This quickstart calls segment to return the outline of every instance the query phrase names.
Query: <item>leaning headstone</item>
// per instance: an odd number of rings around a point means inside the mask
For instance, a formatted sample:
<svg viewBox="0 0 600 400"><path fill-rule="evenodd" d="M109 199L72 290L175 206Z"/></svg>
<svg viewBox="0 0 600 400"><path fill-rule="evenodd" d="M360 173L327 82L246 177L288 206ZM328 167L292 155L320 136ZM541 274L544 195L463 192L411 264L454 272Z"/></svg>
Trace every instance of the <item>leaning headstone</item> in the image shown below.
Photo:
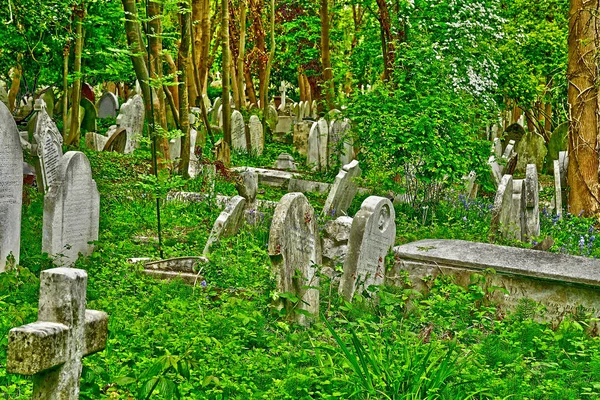
<svg viewBox="0 0 600 400"><path fill-rule="evenodd" d="M543 167L545 157L548 152L546 146L545 139L540 135L534 132L529 132L523 136L521 140L516 147L516 151L518 155L517 171L525 172L527 164L536 164L536 167L541 171Z"/></svg>
<svg viewBox="0 0 600 400"><path fill-rule="evenodd" d="M508 126L503 134L503 153L505 150L507 145L513 140L515 148L519 143L526 132L521 124L517 123L513 123L512 125Z"/></svg>
<svg viewBox="0 0 600 400"><path fill-rule="evenodd" d="M497 186L498 186L502 178L503 174L503 166L500 165L497 161L495 157L496 156L490 156L488 160L488 164L490 167L493 179L496 185Z"/></svg>
<svg viewBox="0 0 600 400"><path fill-rule="evenodd" d="M513 180L512 175L503 175L497 191L492 209L491 226L491 232L494 234L499 234L506 238L510 237L511 222L513 194Z"/></svg>
<svg viewBox="0 0 600 400"><path fill-rule="evenodd" d="M6 368L8 372L23 375L33 375L33 399L79 399L79 386L82 370L82 358L105 348L108 332L108 316L104 312L86 309L87 272L83 270L71 268L55 268L40 272L40 293L37 322L12 329L9 331Z"/></svg>
<svg viewBox="0 0 600 400"><path fill-rule="evenodd" d="M297 167L293 157L290 154L286 153L281 153L278 157L274 165L274 168L283 170L296 171Z"/></svg>
<svg viewBox="0 0 600 400"><path fill-rule="evenodd" d="M97 121L96 123L97 115L97 111L95 105L90 101L86 98L82 98L80 104L83 108L85 110L83 118L81 127L87 132L97 132Z"/></svg>
<svg viewBox="0 0 600 400"><path fill-rule="evenodd" d="M361 171L357 160L353 160L350 164L344 165L336 177L325 203L323 210L323 214L327 217L336 218L336 217L346 215L347 211L351 204L358 190L358 187L355 181L357 177L360 177Z"/></svg>
<svg viewBox="0 0 600 400"><path fill-rule="evenodd" d="M567 191L567 179L568 167L569 159L567 151L560 151L558 157L559 164L560 172L559 170L560 175L560 179L562 192L562 204L568 204Z"/></svg>
<svg viewBox="0 0 600 400"><path fill-rule="evenodd" d="M258 189L258 176L254 170L250 169L246 169L239 172L238 178L235 186L238 191L239 195L248 201L248 205L252 205L255 201Z"/></svg>
<svg viewBox="0 0 600 400"><path fill-rule="evenodd" d="M557 216L561 219L563 218L562 187L561 183L560 168L560 164L558 160L554 160L553 164L554 168L554 180L555 188L554 197L555 211Z"/></svg>
<svg viewBox="0 0 600 400"><path fill-rule="evenodd" d="M242 196L234 196L228 203L215 222L203 251L204 255L209 254L212 246L222 237L227 237L235 235L238 232L243 219L244 212L246 201Z"/></svg>
<svg viewBox="0 0 600 400"><path fill-rule="evenodd" d="M41 110L38 112L34 135L34 139L37 145L37 154L40 161L42 181L45 192L55 182L58 172L59 164L63 154L62 150L63 138L55 124L46 111L46 107L42 106Z"/></svg>
<svg viewBox="0 0 600 400"><path fill-rule="evenodd" d="M251 115L249 121L250 147L251 150L258 155L262 155L264 148L264 137L263 128L262 124L260 120L257 115Z"/></svg>
<svg viewBox="0 0 600 400"><path fill-rule="evenodd" d="M98 118L116 118L118 109L119 109L119 104L117 96L115 94L110 92L105 92L102 96L97 104Z"/></svg>
<svg viewBox="0 0 600 400"><path fill-rule="evenodd" d="M232 149L240 151L247 151L247 145L246 138L245 125L243 116L239 110L233 110L231 117L231 135Z"/></svg>
<svg viewBox="0 0 600 400"><path fill-rule="evenodd" d="M109 137L93 132L87 132L85 138L85 144L87 148L97 151L102 151L106 145L109 139Z"/></svg>
<svg viewBox="0 0 600 400"><path fill-rule="evenodd" d="M346 136L350 128L350 124L348 119L341 120L332 120L329 127L329 141L328 145L329 157L329 167L333 166L340 162L344 165L352 161L353 155L353 147L349 137Z"/></svg>
<svg viewBox="0 0 600 400"><path fill-rule="evenodd" d="M300 300L295 303L288 298L280 297L275 305L280 309L285 308L289 319L293 320L303 325L309 325L311 317L305 316L305 312L317 318L319 310L319 277L317 273L317 265L321 265L321 246L315 212L313 208L302 193L288 193L282 197L275 209L270 231L268 250L276 280L276 285L278 293L293 294ZM297 313L296 309L305 311Z"/></svg>
<svg viewBox="0 0 600 400"><path fill-rule="evenodd" d="M526 170L526 174L524 190L525 194L525 204L524 227L524 241L530 241L534 237L539 236L540 232L539 205L539 186L537 168L534 164L529 164Z"/></svg>
<svg viewBox="0 0 600 400"><path fill-rule="evenodd" d="M396 232L395 217L395 211L390 199L376 196L370 196L362 203L361 208L353 219L348 242L348 253L344 262L343 273L340 281L339 292L344 299L351 301L356 292L361 293L372 285L380 285L384 283L385 271L385 258L394 244Z"/></svg>
<svg viewBox="0 0 600 400"><path fill-rule="evenodd" d="M23 153L17 126L10 112L4 103L0 102L0 272L5 271L7 258L11 253L14 258L15 263L19 263L20 249L21 223L21 215L23 188Z"/></svg>
<svg viewBox="0 0 600 400"><path fill-rule="evenodd" d="M82 152L70 151L61 158L55 182L50 187L44 199L43 229L42 238L42 251L47 253L54 258L54 263L59 266L71 266L77 259L80 252L85 256L90 255L94 246L88 243L98 239L99 219L99 194L95 182L92 178L91 166L86 156Z"/></svg>
<svg viewBox="0 0 600 400"><path fill-rule="evenodd" d="M145 115L145 108L143 98L137 94L134 96L121 106L120 112L117 118L117 125L122 128L129 128L127 132L128 136L128 139L125 151L127 153L133 152L138 146L138 137L142 135L143 131Z"/></svg>
<svg viewBox="0 0 600 400"><path fill-rule="evenodd" d="M123 154L125 151L127 143L127 128L118 128L105 143L102 149L104 151L108 151L115 152Z"/></svg>
<svg viewBox="0 0 600 400"><path fill-rule="evenodd" d="M523 178L518 180L513 180L513 190L511 214L510 231L511 237L515 240L523 241L524 229L525 198L524 189L524 182Z"/></svg>

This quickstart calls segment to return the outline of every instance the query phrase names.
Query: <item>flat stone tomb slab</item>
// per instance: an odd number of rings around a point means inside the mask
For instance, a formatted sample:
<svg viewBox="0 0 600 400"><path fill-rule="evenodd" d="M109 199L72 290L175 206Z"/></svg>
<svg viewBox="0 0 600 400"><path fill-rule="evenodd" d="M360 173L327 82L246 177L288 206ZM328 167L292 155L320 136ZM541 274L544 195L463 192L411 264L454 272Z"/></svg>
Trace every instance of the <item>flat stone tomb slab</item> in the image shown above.
<svg viewBox="0 0 600 400"><path fill-rule="evenodd" d="M55 268L41 272L38 321L27 325L12 329L9 333L7 356L7 372L25 375L33 375L34 380L33 399L78 399L83 357L104 349L107 337L108 315L102 311L86 310L87 273L83 270L71 268Z"/></svg>

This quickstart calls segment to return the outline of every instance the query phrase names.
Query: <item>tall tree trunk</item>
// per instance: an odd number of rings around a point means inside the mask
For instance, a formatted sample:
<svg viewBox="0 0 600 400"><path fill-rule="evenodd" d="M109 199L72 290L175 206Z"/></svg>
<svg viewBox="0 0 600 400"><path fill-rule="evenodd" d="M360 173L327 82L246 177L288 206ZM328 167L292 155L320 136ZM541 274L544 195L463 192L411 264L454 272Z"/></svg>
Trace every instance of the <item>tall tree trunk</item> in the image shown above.
<svg viewBox="0 0 600 400"><path fill-rule="evenodd" d="M378 18L380 25L382 45L382 51L384 63L384 68L383 77L384 81L388 81L391 79L394 62L394 45L390 15L386 0L376 0L379 10Z"/></svg>
<svg viewBox="0 0 600 400"><path fill-rule="evenodd" d="M200 18L201 32L201 47L198 49L200 53L199 55L200 61L198 69L199 69L199 79L201 87L201 94L206 94L207 90L206 84L208 73L208 62L210 45L212 37L211 33L210 16L210 4L209 0L201 0L202 5Z"/></svg>
<svg viewBox="0 0 600 400"><path fill-rule="evenodd" d="M149 1L148 6L148 15L150 32L148 32L148 40L150 48L151 79L161 82L163 77L162 56L162 26L161 22L162 14L161 4L156 1ZM162 85L152 85L157 95L157 107L155 107L155 116L163 129L167 129L166 106Z"/></svg>
<svg viewBox="0 0 600 400"><path fill-rule="evenodd" d="M598 112L597 63L596 55L597 47L597 36L596 32L599 1L571 0L568 45L568 64L567 68L569 115L570 119L569 128L569 153L568 182L570 187L569 198L570 213L578 216L582 211L587 217L598 213L599 207L598 152Z"/></svg>
<svg viewBox="0 0 600 400"><path fill-rule="evenodd" d="M257 101L255 89L253 85L253 82L249 66L244 66L244 74L246 86L246 90L249 102L252 104L257 104Z"/></svg>
<svg viewBox="0 0 600 400"><path fill-rule="evenodd" d="M71 108L71 118L68 136L65 141L66 146L73 144L78 145L80 128L79 117L79 111L81 96L81 89L82 85L81 78L81 60L84 42L83 27L83 19L85 18L86 10L85 3L81 2L74 11L75 16L76 34L74 56L74 66L73 71L75 78L73 85Z"/></svg>
<svg viewBox="0 0 600 400"><path fill-rule="evenodd" d="M222 0L221 20L222 28L222 35L221 39L222 51L222 107L223 130L224 142L230 149L232 144L231 139L231 123L230 86L230 70L231 64L230 57L229 34L229 7L228 0Z"/></svg>
<svg viewBox="0 0 600 400"><path fill-rule="evenodd" d="M68 130L67 122L68 106L68 79L70 47L70 42L65 45L63 52L63 89L62 106L63 114L62 112L63 130L63 139L67 138Z"/></svg>
<svg viewBox="0 0 600 400"><path fill-rule="evenodd" d="M172 57L169 53L164 53L164 58L166 62L169 67L169 74L173 76L173 81L174 85L169 86L169 90L172 96L173 101L176 108L179 109L179 79L177 74L178 70L176 65Z"/></svg>
<svg viewBox="0 0 600 400"><path fill-rule="evenodd" d="M264 99L261 94L261 106L263 109L263 126L267 127L266 119L268 114L268 89L270 77L271 68L275 53L275 0L271 0L270 21L270 46L271 46L268 59L266 64L265 73L264 84L265 88Z"/></svg>
<svg viewBox="0 0 600 400"><path fill-rule="evenodd" d="M330 52L329 18L328 5L328 0L321 0L320 14L321 24L321 52L323 71L323 80L325 88L325 96L328 110L334 109L334 86Z"/></svg>
<svg viewBox="0 0 600 400"><path fill-rule="evenodd" d="M249 0L250 12L250 17L252 21L252 30L254 47L252 51L253 55L253 59L257 66L259 82L259 97L260 103L263 108L268 101L268 83L266 77L266 65L268 61L266 50L266 46L265 39L266 35L263 25L262 17L264 9L263 4L264 0Z"/></svg>
<svg viewBox="0 0 600 400"><path fill-rule="evenodd" d="M191 26L190 4L186 1L180 1L179 6L180 12L179 19L181 30L181 36L180 45L178 53L178 62L181 86L179 90L179 114L180 128L183 134L180 150L181 163L180 164L180 173L185 177L189 177L190 149L190 134L189 111L189 102L186 81L191 78L187 73L190 62Z"/></svg>
<svg viewBox="0 0 600 400"><path fill-rule="evenodd" d="M247 6L244 0L240 0L240 22L239 43L237 63L237 75L238 97L236 100L238 111L245 107L246 103L244 89L244 65L245 53L246 31L246 12Z"/></svg>

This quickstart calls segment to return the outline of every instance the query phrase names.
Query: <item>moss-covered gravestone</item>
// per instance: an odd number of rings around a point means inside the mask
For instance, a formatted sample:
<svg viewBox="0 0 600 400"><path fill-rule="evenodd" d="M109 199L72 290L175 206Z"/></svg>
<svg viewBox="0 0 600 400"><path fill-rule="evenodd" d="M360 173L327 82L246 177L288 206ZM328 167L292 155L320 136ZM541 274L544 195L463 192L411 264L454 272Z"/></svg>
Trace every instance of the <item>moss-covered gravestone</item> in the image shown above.
<svg viewBox="0 0 600 400"><path fill-rule="evenodd" d="M545 165L548 172L553 172L553 160L559 159L559 152L568 150L568 138L569 126L567 121L557 127L552 133L548 145L548 152Z"/></svg>

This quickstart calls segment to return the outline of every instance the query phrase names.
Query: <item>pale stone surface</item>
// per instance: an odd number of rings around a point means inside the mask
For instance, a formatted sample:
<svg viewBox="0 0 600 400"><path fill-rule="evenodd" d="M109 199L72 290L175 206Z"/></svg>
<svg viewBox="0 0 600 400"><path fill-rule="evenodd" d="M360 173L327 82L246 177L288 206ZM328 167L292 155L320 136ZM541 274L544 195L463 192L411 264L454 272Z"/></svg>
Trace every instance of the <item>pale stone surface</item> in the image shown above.
<svg viewBox="0 0 600 400"><path fill-rule="evenodd" d="M317 101L315 100L313 100L311 104L311 115L313 119L317 119L318 117L318 110Z"/></svg>
<svg viewBox="0 0 600 400"><path fill-rule="evenodd" d="M568 204L567 191L567 186L568 167L569 159L567 151L561 151L558 156L559 166L560 170L559 170L561 186L562 200L562 204Z"/></svg>
<svg viewBox="0 0 600 400"><path fill-rule="evenodd" d="M275 210L270 230L268 249L276 279L276 285L278 293L292 293L302 300L295 304L286 299L280 297L276 305L287 310L289 318L303 325L308 325L311 318L299 313L294 312L295 308L304 310L317 318L319 310L319 279L316 266L321 264L322 257L321 246L315 212L304 195L300 193L288 193L282 197Z"/></svg>
<svg viewBox="0 0 600 400"><path fill-rule="evenodd" d="M215 243L222 237L227 237L235 235L239 230L244 212L246 201L242 196L234 196L228 203L215 222L203 251L204 255L209 254L212 246Z"/></svg>
<svg viewBox="0 0 600 400"><path fill-rule="evenodd" d="M514 240L523 240L524 230L525 199L524 180L520 179L521 180L513 180L513 190L511 214L510 230L509 233Z"/></svg>
<svg viewBox="0 0 600 400"><path fill-rule="evenodd" d="M524 186L525 194L525 205L524 228L524 240L529 241L534 237L539 236L540 232L539 205L539 186L537 168L534 164L529 164L526 169L525 188Z"/></svg>
<svg viewBox="0 0 600 400"><path fill-rule="evenodd" d="M117 126L124 128L129 128L127 133L128 137L125 153L132 153L138 146L138 137L142 136L145 117L145 111L143 99L140 95L136 94L134 96L121 106L120 112L117 118Z"/></svg>
<svg viewBox="0 0 600 400"><path fill-rule="evenodd" d="M350 235L351 227L353 219L347 216L341 216L334 220L328 221L325 226L322 248L323 248L323 262L333 266L340 264L344 264L348 250L348 242Z"/></svg>
<svg viewBox="0 0 600 400"><path fill-rule="evenodd" d="M348 135L350 128L350 123L348 119L341 120L332 120L329 129L329 142L328 146L329 154L329 167L336 165L339 161L343 165L350 163L354 157L353 141L351 139Z"/></svg>
<svg viewBox="0 0 600 400"><path fill-rule="evenodd" d="M285 170L296 171L297 167L293 157L290 154L286 153L281 153L278 157L273 168Z"/></svg>
<svg viewBox="0 0 600 400"><path fill-rule="evenodd" d="M516 151L518 155L517 166L518 171L524 172L528 164L535 164L539 171L541 171L543 167L545 157L548 152L544 138L540 135L534 132L528 132L521 140L517 146Z"/></svg>
<svg viewBox="0 0 600 400"><path fill-rule="evenodd" d="M320 153L319 130L318 125L315 121L311 126L308 138L307 149L307 164L312 170L316 171L320 170Z"/></svg>
<svg viewBox="0 0 600 400"><path fill-rule="evenodd" d="M292 192L313 193L311 192L320 193L328 193L330 190L332 185L327 183L321 182L313 181L291 178L288 185L288 192Z"/></svg>
<svg viewBox="0 0 600 400"><path fill-rule="evenodd" d="M346 215L348 209L358 190L358 186L355 181L362 173L357 160L353 160L350 164L344 165L336 177L325 203L323 210L323 216L334 218L340 216Z"/></svg>
<svg viewBox="0 0 600 400"><path fill-rule="evenodd" d="M288 116L283 116L283 115L278 117L278 120L274 130L274 133L281 134L285 134L291 131L292 129L293 120L292 117Z"/></svg>
<svg viewBox="0 0 600 400"><path fill-rule="evenodd" d="M294 146L298 152L302 155L307 156L309 135L313 122L311 121L302 121L294 124L293 141Z"/></svg>
<svg viewBox="0 0 600 400"><path fill-rule="evenodd" d="M98 118L108 118L106 117L116 118L117 112L119 108L119 102L117 97L114 93L106 92L101 97L97 104L98 114Z"/></svg>
<svg viewBox="0 0 600 400"><path fill-rule="evenodd" d="M0 101L0 273L5 270L7 257L12 253L17 264L19 262L20 250L21 222L23 172L23 153L16 124L8 108Z"/></svg>
<svg viewBox="0 0 600 400"><path fill-rule="evenodd" d="M464 196L468 199L473 199L477 196L478 186L476 183L477 175L475 171L471 171L468 176L462 177L465 182L465 189Z"/></svg>
<svg viewBox="0 0 600 400"><path fill-rule="evenodd" d="M493 179L497 187L502 179L503 168L496 160L495 156L491 156L488 160L488 165L490 166Z"/></svg>
<svg viewBox="0 0 600 400"><path fill-rule="evenodd" d="M288 185L291 178L298 177L300 176L300 174L292 172L277 170L263 168L245 167L236 167L231 169L235 171L253 170L258 176L260 184L269 186L274 187L285 187Z"/></svg>
<svg viewBox="0 0 600 400"><path fill-rule="evenodd" d="M37 144L37 154L39 158L42 174L42 178L45 191L54 183L57 177L59 163L63 154L62 149L63 139L61 134L51 118L47 113L45 106L38 112L36 126L34 135L34 139Z"/></svg>
<svg viewBox="0 0 600 400"><path fill-rule="evenodd" d="M396 232L395 217L395 211L390 199L376 196L370 196L363 202L359 211L353 219L348 244L348 253L345 260L339 288L339 292L347 301L351 301L355 293L367 290L372 285L380 285L384 283L385 273L385 258L394 244Z"/></svg>
<svg viewBox="0 0 600 400"><path fill-rule="evenodd" d="M237 110L233 110L231 117L231 133L232 149L240 151L247 151L247 146L245 126L243 115Z"/></svg>
<svg viewBox="0 0 600 400"><path fill-rule="evenodd" d="M324 171L328 169L329 155L329 127L327 121L322 118L317 121L319 140L319 160L320 170Z"/></svg>
<svg viewBox="0 0 600 400"><path fill-rule="evenodd" d="M554 183L555 189L554 196L555 212L557 216L561 219L563 218L562 191L560 172L560 164L558 160L554 160L553 164L554 168Z"/></svg>
<svg viewBox="0 0 600 400"><path fill-rule="evenodd" d="M107 337L108 316L103 312L86 309L87 273L83 270L71 268L55 268L40 272L40 295L37 322L12 329L9 333L7 357L7 372L34 376L33 399L78 399L83 357L104 349Z"/></svg>
<svg viewBox="0 0 600 400"><path fill-rule="evenodd" d="M87 132L85 138L86 147L93 150L98 151L102 151L106 144L109 139L108 137L94 132Z"/></svg>
<svg viewBox="0 0 600 400"><path fill-rule="evenodd" d="M47 253L54 258L54 264L61 266L71 266L77 259L80 252L85 256L90 255L94 246L87 243L98 239L99 219L99 196L88 159L82 152L70 151L63 156L60 162L56 181L49 189L44 199L43 231L42 240L42 251Z"/></svg>
<svg viewBox="0 0 600 400"><path fill-rule="evenodd" d="M510 237L512 206L513 184L512 175L504 175L498 187L492 210L491 225L491 232L495 233L499 233L506 238Z"/></svg>
<svg viewBox="0 0 600 400"><path fill-rule="evenodd" d="M244 198L250 206L255 201L257 193L258 187L258 174L254 170L247 168L239 171L237 181L235 185L238 192L240 196Z"/></svg>
<svg viewBox="0 0 600 400"><path fill-rule="evenodd" d="M272 132L273 131L274 131L276 126L277 126L279 119L279 117L276 109L273 105L269 104L267 108L267 123Z"/></svg>
<svg viewBox="0 0 600 400"><path fill-rule="evenodd" d="M249 120L249 124L250 144L251 151L255 152L257 155L261 155L264 150L264 135L263 128L262 124L260 120L257 115L252 115Z"/></svg>

